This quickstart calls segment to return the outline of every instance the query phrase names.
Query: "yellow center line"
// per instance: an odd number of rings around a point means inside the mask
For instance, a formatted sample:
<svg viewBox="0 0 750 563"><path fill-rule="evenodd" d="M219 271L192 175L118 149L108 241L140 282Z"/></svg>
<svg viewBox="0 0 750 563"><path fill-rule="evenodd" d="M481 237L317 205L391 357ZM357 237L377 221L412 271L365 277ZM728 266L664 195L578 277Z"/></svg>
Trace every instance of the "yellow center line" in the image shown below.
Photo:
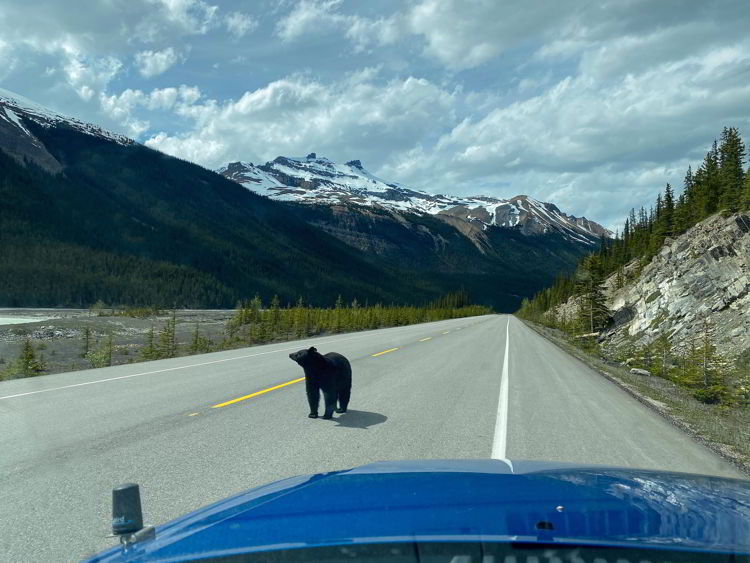
<svg viewBox="0 0 750 563"><path fill-rule="evenodd" d="M212 406L211 408L219 408L227 406L262 394L302 381L306 378L303 377L293 380L271 387L240 397L218 404Z"/></svg>
<svg viewBox="0 0 750 563"><path fill-rule="evenodd" d="M427 338L423 338L418 341L421 342L422 342L430 340L433 337L425 337Z"/></svg>
<svg viewBox="0 0 750 563"><path fill-rule="evenodd" d="M372 357L376 357L390 352L395 351L399 349L397 346L396 348L392 348L375 354L372 354Z"/></svg>

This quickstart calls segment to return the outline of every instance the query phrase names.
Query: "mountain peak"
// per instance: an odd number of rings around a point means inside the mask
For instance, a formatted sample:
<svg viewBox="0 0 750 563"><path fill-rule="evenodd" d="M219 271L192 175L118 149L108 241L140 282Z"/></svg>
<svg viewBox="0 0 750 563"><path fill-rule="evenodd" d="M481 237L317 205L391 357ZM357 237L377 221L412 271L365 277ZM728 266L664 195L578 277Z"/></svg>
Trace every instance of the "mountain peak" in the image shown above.
<svg viewBox="0 0 750 563"><path fill-rule="evenodd" d="M31 123L47 128L58 127L67 128L123 145L134 144L132 140L120 135L105 130L95 125L62 115L10 91L0 88L0 147L20 162L30 160L50 172L55 173L62 171L62 164L49 153L42 142L32 132Z"/></svg>
<svg viewBox="0 0 750 563"><path fill-rule="evenodd" d="M557 233L570 240L589 245L595 245L601 235L612 236L609 231L592 221L563 213L554 204L542 202L524 194L505 199L489 196L462 197L434 194L382 180L366 171L359 160L351 160L342 166L310 152L304 159L280 156L262 165L238 162L219 168L217 172L260 194L279 200L310 204L339 205L354 205L383 208L398 212L434 215L447 221L461 220L483 230L492 227L514 228L527 235Z"/></svg>

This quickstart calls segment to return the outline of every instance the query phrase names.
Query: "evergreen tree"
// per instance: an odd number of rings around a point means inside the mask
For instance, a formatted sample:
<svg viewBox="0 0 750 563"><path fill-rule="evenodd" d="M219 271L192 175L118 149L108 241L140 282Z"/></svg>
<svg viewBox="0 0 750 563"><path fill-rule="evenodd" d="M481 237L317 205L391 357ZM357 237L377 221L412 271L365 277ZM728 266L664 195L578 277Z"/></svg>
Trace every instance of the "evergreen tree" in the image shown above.
<svg viewBox="0 0 750 563"><path fill-rule="evenodd" d="M654 343L653 350L656 360L652 373L657 376L665 378L669 378L669 369L671 362L671 342L667 333L662 331Z"/></svg>
<svg viewBox="0 0 750 563"><path fill-rule="evenodd" d="M667 182L663 203L663 207L661 215L662 230L662 234L667 237L673 236L674 232L674 208L675 210L674 194L672 190L671 185Z"/></svg>
<svg viewBox="0 0 750 563"><path fill-rule="evenodd" d="M94 349L89 351L86 355L86 358L90 363L93 368L98 368L112 366L113 338L110 332L105 340L101 345Z"/></svg>
<svg viewBox="0 0 750 563"><path fill-rule="evenodd" d="M192 338L191 343L188 349L190 354L196 354L209 352L211 348L211 342L208 338L204 337L200 334L199 327L199 323L196 323Z"/></svg>
<svg viewBox="0 0 750 563"><path fill-rule="evenodd" d="M269 336L272 340L278 336L280 329L281 312L280 309L280 300L277 294L272 297L270 305L270 319Z"/></svg>
<svg viewBox="0 0 750 563"><path fill-rule="evenodd" d="M83 339L84 343L83 350L81 357L85 357L89 353L90 347L90 339L91 333L90 328L86 325L83 332Z"/></svg>
<svg viewBox="0 0 750 563"><path fill-rule="evenodd" d="M30 339L28 338L23 342L15 368L15 374L25 377L30 377L36 375L44 370L44 366L41 362L37 360L33 346Z"/></svg>
<svg viewBox="0 0 750 563"><path fill-rule="evenodd" d="M159 351L155 344L155 339L154 328L150 327L149 331L146 333L145 340L145 344L143 349L141 352L141 358L144 360L151 360L158 359L160 356Z"/></svg>
<svg viewBox="0 0 750 563"><path fill-rule="evenodd" d="M742 208L744 210L750 210L750 170L749 168L745 175L744 186L743 191Z"/></svg>
<svg viewBox="0 0 750 563"><path fill-rule="evenodd" d="M733 127L725 127L721 136L721 144L719 148L719 181L721 198L720 203L721 208L734 212L739 210L742 197L744 174L743 167L745 155L745 148L737 129Z"/></svg>
<svg viewBox="0 0 750 563"><path fill-rule="evenodd" d="M333 330L335 333L339 333L342 331L343 321L343 315L342 311L343 305L343 300L341 295L338 295L335 305L334 311L333 324Z"/></svg>
<svg viewBox="0 0 750 563"><path fill-rule="evenodd" d="M717 141L714 141L712 149L707 152L702 165L695 176L695 180L698 203L698 214L696 220L700 220L716 212L718 208L721 190L721 186L719 172L719 158Z"/></svg>
<svg viewBox="0 0 750 563"><path fill-rule="evenodd" d="M673 230L673 235L678 235L684 233L691 225L689 205L686 202L686 197L683 192L678 198L674 213Z"/></svg>
<svg viewBox="0 0 750 563"><path fill-rule="evenodd" d="M595 333L605 326L609 318L609 311L606 305L603 287L603 277L598 256L591 255L584 260L582 267L576 273L576 293L581 303L580 312L580 319L581 325L586 332Z"/></svg>
<svg viewBox="0 0 750 563"><path fill-rule="evenodd" d="M177 349L176 342L176 312L174 309L171 318L166 321L164 326L159 334L158 357L163 358L172 358L176 356Z"/></svg>

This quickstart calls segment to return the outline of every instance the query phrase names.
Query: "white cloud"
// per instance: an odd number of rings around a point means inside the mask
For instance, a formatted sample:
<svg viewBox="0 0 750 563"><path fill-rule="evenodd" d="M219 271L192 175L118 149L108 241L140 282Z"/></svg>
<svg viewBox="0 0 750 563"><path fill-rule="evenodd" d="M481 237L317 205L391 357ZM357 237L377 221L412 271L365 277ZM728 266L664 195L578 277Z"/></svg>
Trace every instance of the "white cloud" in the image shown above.
<svg viewBox="0 0 750 563"><path fill-rule="evenodd" d="M86 10L72 10L66 1L0 1L0 80L4 85L64 112L147 139L151 145L210 166L232 159L265 160L277 155L316 152L337 159L361 158L370 169L386 178L434 191L509 195L524 192L557 202L561 208L603 220L650 199L666 180L679 184L686 164L696 160L725 124L750 134L747 106L750 44L747 39L748 5L745 0L717 0L686 11L669 2L604 0L600 2L526 0L521 8L492 0L416 0L411 3L362 3L351 0L272 0L255 12L235 2L230 9L213 0L141 0L90 3ZM170 68L176 84L204 79L212 81L150 90L143 82ZM179 66L188 35L205 35L192 41L200 52L186 66ZM139 72L122 72L124 62L136 62ZM268 27L263 18L280 18ZM213 93L208 100L197 87ZM309 74L292 74L303 67Z"/></svg>
<svg viewBox="0 0 750 563"><path fill-rule="evenodd" d="M299 74L275 81L262 88L247 92L237 101L220 104L209 101L203 104L183 105L179 114L195 120L196 126L190 133L179 135L158 134L146 141L147 145L215 168L229 159L268 160L280 154L295 154L315 151L333 157L367 159L387 145L394 151L408 149L415 138L436 138L441 128L453 121L454 93L446 91L426 80L411 77L378 84L376 70L369 69L348 76L339 82L324 84Z"/></svg>
<svg viewBox="0 0 750 563"><path fill-rule="evenodd" d="M0 39L0 79L14 71L18 60L13 56L13 49L9 43Z"/></svg>
<svg viewBox="0 0 750 563"><path fill-rule="evenodd" d="M107 95L102 92L99 96L100 108L106 115L126 128L129 136L137 138L150 129L150 121L139 119L133 115L140 108L144 108L150 111L173 111L178 114L185 111L188 116L191 110L187 109L201 98L200 90L196 87L181 86L177 87L158 88L146 93L138 89L126 89L119 94Z"/></svg>
<svg viewBox="0 0 750 563"><path fill-rule="evenodd" d="M334 12L334 8L340 5L342 0L301 0L288 15L279 20L277 24L277 34L283 41L291 41L312 32L322 33L325 28L335 26L342 22L344 17Z"/></svg>
<svg viewBox="0 0 750 563"><path fill-rule="evenodd" d="M530 193L614 226L631 206L652 200L668 180L678 187L690 159L699 160L723 125L732 125L750 133L750 116L747 112L750 86L738 69L750 69L750 42L745 42L668 62L603 83L585 72L564 78L534 97L498 106L478 118L463 118L430 149L407 152L386 163L380 173L385 177L424 187L431 186L443 191L476 192L507 184L506 196ZM592 68L584 63L581 70Z"/></svg>
<svg viewBox="0 0 750 563"><path fill-rule="evenodd" d="M561 17L574 12L579 3L573 0L557 0L553 2L530 0L524 2L523 9L516 9L496 0L422 0L411 11L408 16L410 31L423 37L426 44L424 50L425 54L435 58L449 67L459 69L475 67L530 38L542 34L553 25L558 25Z"/></svg>
<svg viewBox="0 0 750 563"><path fill-rule="evenodd" d="M277 22L276 30L277 34L283 41L290 42L308 35L319 35L334 30L341 32L354 43L357 51L361 51L372 45L385 45L393 43L398 39L402 24L402 18L398 13L389 17L373 19L355 15L342 14L336 10L342 5L342 0L300 0L288 14Z"/></svg>
<svg viewBox="0 0 750 563"><path fill-rule="evenodd" d="M225 17L224 22L227 29L234 37L241 38L256 28L258 24L258 22L248 15L240 12L232 12Z"/></svg>
<svg viewBox="0 0 750 563"><path fill-rule="evenodd" d="M165 72L181 59L172 46L160 51L153 51L147 50L136 53L134 58L135 64L138 68L141 75L147 78L161 74Z"/></svg>
<svg viewBox="0 0 750 563"><path fill-rule="evenodd" d="M66 60L63 65L63 69L68 84L75 90L79 97L86 101L90 100L98 93L105 90L110 81L114 78L122 67L122 63L115 57L105 57L93 58L85 56L70 44L62 44L62 50L64 51Z"/></svg>
<svg viewBox="0 0 750 563"><path fill-rule="evenodd" d="M214 27L218 24L218 6L212 5L207 3L202 0L149 0L150 2L161 6L163 12L169 21L182 27L186 32L196 34L204 34Z"/></svg>

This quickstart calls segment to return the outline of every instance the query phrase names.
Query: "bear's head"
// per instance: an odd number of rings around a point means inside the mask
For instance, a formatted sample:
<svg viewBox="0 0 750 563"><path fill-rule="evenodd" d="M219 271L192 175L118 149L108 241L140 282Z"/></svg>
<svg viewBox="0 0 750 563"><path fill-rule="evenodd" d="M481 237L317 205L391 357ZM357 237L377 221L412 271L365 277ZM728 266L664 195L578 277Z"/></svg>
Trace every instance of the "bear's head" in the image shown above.
<svg viewBox="0 0 750 563"><path fill-rule="evenodd" d="M314 346L309 348L288 354L290 358L304 368L308 368L320 363L321 355Z"/></svg>

